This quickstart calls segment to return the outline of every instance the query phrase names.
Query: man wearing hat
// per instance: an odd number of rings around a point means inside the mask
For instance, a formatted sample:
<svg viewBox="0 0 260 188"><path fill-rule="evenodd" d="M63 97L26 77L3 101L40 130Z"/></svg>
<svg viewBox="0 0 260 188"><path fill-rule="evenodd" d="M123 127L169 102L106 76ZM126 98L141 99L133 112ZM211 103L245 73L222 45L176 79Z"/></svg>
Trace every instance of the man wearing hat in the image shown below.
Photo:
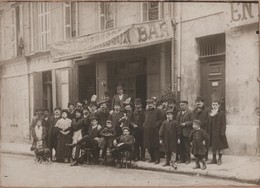
<svg viewBox="0 0 260 188"><path fill-rule="evenodd" d="M120 166L121 160L121 152L129 151L130 155L129 157L132 158L132 156L134 149L134 138L131 134L130 136L130 131L128 127L123 127L122 129L123 133L122 135L118 137L114 140L114 145L117 147L111 151L112 156L117 160L117 168L121 167Z"/></svg>
<svg viewBox="0 0 260 188"><path fill-rule="evenodd" d="M208 118L208 114L210 110L210 108L204 106L204 98L200 96L199 95L196 99L195 104L196 104L196 108L194 109L194 113L195 119L200 120L201 124L201 128L205 130L206 130L206 123Z"/></svg>
<svg viewBox="0 0 260 188"><path fill-rule="evenodd" d="M109 111L107 109L107 104L105 100L101 101L98 104L99 109L98 110L95 114L97 117L98 121L102 128L104 128L106 126L106 122L108 118L109 114Z"/></svg>
<svg viewBox="0 0 260 188"><path fill-rule="evenodd" d="M121 86L117 86L117 94L115 95L114 96L112 100L112 104L111 109L115 108L114 107L114 104L117 103L119 103L122 109L124 107L123 104L123 103L128 97L128 95L123 93L123 87Z"/></svg>
<svg viewBox="0 0 260 188"><path fill-rule="evenodd" d="M191 133L193 129L192 127L194 118L194 116L193 112L188 109L188 101L184 100L183 100L181 101L180 102L180 106L181 110L177 115L177 119L180 137L180 147L177 152L180 154L181 162L188 164L190 163L191 156L190 155L190 147L191 147L189 139Z"/></svg>
<svg viewBox="0 0 260 188"><path fill-rule="evenodd" d="M133 113L133 118L132 133L135 138L135 156L134 156L136 161L140 160L144 161L145 159L145 150L143 146L143 125L145 116L145 112L142 108L142 102L140 98L136 98L138 99L135 99L135 109Z"/></svg>
<svg viewBox="0 0 260 188"><path fill-rule="evenodd" d="M160 163L159 146L159 129L161 124L164 119L164 117L161 111L154 106L154 101L151 99L149 99L145 102L147 102L147 109L145 113L144 132L144 147L147 148L151 158L149 161L150 162L155 162L155 164L156 164Z"/></svg>

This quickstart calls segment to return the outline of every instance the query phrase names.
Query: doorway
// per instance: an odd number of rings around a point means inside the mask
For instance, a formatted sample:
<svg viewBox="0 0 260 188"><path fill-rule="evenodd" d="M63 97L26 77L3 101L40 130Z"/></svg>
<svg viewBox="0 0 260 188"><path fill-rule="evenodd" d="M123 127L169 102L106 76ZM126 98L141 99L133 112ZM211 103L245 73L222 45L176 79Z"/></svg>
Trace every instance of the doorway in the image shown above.
<svg viewBox="0 0 260 188"><path fill-rule="evenodd" d="M89 102L92 96L92 95L96 94L96 64L94 63L90 64L78 65L78 86L79 100L82 100L87 99Z"/></svg>

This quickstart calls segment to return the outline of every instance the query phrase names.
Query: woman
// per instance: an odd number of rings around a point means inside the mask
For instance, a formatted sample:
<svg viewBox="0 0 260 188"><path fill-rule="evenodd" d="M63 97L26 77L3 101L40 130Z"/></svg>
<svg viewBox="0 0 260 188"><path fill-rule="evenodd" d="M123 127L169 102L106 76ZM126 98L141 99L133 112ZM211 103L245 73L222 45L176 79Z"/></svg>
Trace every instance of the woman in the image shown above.
<svg viewBox="0 0 260 188"><path fill-rule="evenodd" d="M218 101L212 101L212 108L208 115L207 126L207 133L208 133L210 137L209 146L212 147L213 157L213 159L207 164L216 164L221 165L222 163L222 150L228 148L228 145L226 136L225 131L226 133L226 119L225 114L224 112L220 110L220 102ZM218 160L217 161L216 157L217 151L219 156Z"/></svg>
<svg viewBox="0 0 260 188"><path fill-rule="evenodd" d="M71 120L67 117L68 115L68 111L66 110L62 110L62 118L58 120L55 126L57 128L58 128L57 144L57 148L56 157L58 162L70 162L71 152L71 148L67 145L70 144L72 141L72 137L71 132L69 129L71 126Z"/></svg>

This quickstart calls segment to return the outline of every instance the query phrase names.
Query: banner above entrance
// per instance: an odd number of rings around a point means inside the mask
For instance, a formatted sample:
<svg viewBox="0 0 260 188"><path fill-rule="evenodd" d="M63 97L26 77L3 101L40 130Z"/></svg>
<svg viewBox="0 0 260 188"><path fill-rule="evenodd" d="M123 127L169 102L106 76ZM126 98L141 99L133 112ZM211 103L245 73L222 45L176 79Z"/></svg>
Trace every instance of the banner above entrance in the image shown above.
<svg viewBox="0 0 260 188"><path fill-rule="evenodd" d="M173 31L172 27L171 18L166 20L161 20L150 22L141 23L103 31L88 35L75 38L50 45L51 53L54 61L58 61L68 59L75 57L80 57L86 54L93 54L111 51L118 50L136 48L147 46L168 41L173 37Z"/></svg>

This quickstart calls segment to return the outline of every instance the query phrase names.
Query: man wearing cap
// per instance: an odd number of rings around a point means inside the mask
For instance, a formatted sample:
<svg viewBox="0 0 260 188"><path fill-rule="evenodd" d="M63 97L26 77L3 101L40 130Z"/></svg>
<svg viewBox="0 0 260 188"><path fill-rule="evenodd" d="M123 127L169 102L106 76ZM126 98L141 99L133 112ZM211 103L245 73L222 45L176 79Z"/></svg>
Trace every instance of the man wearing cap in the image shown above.
<svg viewBox="0 0 260 188"><path fill-rule="evenodd" d="M184 100L180 101L180 106L181 110L177 115L177 119L180 137L180 151L177 152L180 154L181 162L188 164L190 163L190 147L191 147L189 139L191 133L193 129L192 127L194 118L194 116L193 112L188 109L188 101Z"/></svg>
<svg viewBox="0 0 260 188"><path fill-rule="evenodd" d="M44 109L43 112L43 117L42 126L45 127L45 128L48 133L48 130L51 125L52 119L49 114L49 109Z"/></svg>
<svg viewBox="0 0 260 188"><path fill-rule="evenodd" d="M161 111L154 106L154 101L150 99L149 99L145 102L147 102L147 109L145 113L144 132L144 147L147 148L151 158L149 161L150 162L155 162L155 164L156 164L160 163L159 146L159 132L160 126L162 122L164 119L164 117Z"/></svg>
<svg viewBox="0 0 260 188"><path fill-rule="evenodd" d="M204 106L204 98L200 96L198 96L195 101L196 107L194 110L194 113L195 119L200 120L201 124L201 128L205 130L206 130L206 123L208 118L208 114L210 110L210 108Z"/></svg>
<svg viewBox="0 0 260 188"><path fill-rule="evenodd" d="M123 93L123 87L121 86L117 86L117 94L115 95L114 96L112 100L112 104L111 109L115 108L114 107L114 104L117 103L119 103L122 109L124 107L123 104L123 103L128 97L128 95Z"/></svg>
<svg viewBox="0 0 260 188"><path fill-rule="evenodd" d="M130 131L128 127L123 127L122 129L123 133L122 135L118 137L114 140L114 145L117 147L111 151L112 156L114 156L117 161L117 168L121 167L120 166L121 160L121 152L128 151L130 152L130 156L128 157L132 158L132 156L134 149L134 138L131 134L130 136Z"/></svg>
<svg viewBox="0 0 260 188"><path fill-rule="evenodd" d="M145 159L145 150L143 146L143 125L145 117L145 112L142 108L142 102L140 98L136 98L138 99L135 99L135 109L133 113L133 123L132 127L133 129L132 131L135 138L135 156L134 156L136 161L140 160L144 161Z"/></svg>
<svg viewBox="0 0 260 188"><path fill-rule="evenodd" d="M102 128L104 128L106 126L106 122L108 118L109 114L109 111L107 109L107 104L105 100L104 100L102 101L101 101L98 103L99 109L95 114L96 114L98 121Z"/></svg>

